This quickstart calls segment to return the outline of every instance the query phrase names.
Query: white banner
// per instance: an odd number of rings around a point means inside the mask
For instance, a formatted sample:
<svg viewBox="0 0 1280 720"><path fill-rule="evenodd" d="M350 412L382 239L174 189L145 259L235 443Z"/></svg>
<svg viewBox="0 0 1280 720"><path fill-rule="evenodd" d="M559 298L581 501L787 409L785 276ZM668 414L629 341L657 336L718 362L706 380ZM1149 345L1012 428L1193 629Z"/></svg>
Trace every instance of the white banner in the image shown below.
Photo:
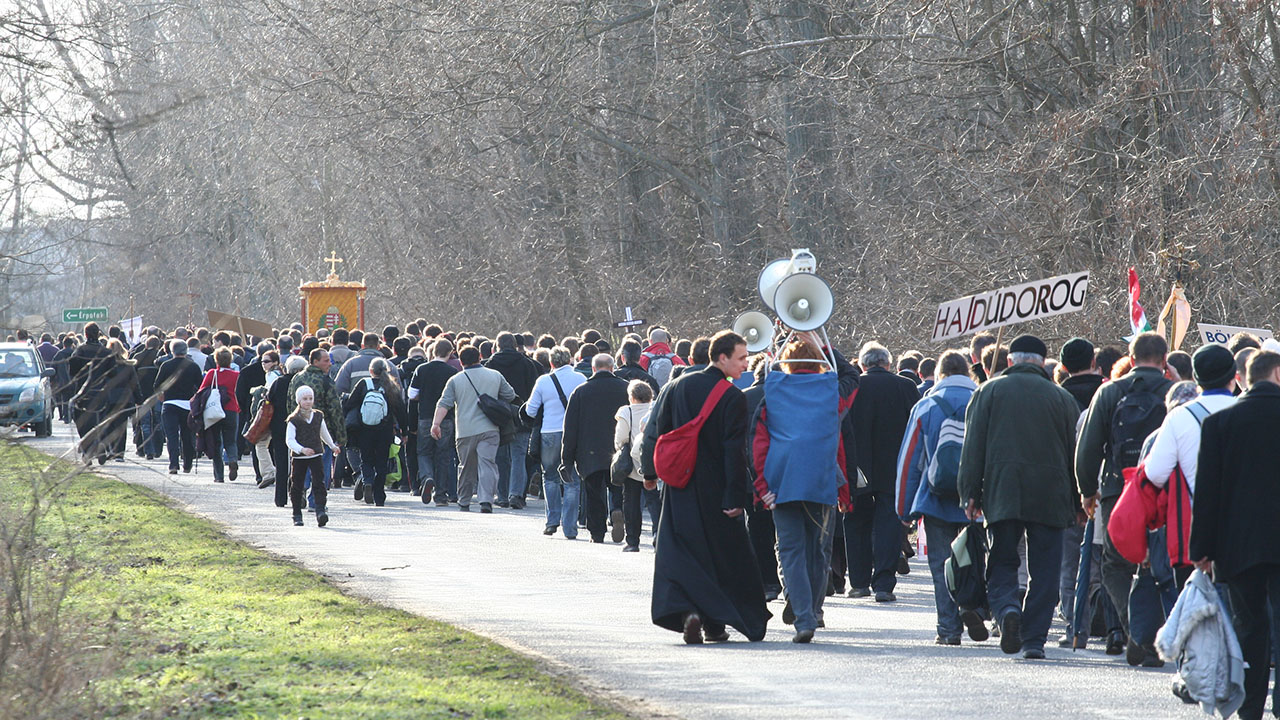
<svg viewBox="0 0 1280 720"><path fill-rule="evenodd" d="M1083 308L1088 286L1089 272L1085 271L1046 279L969 296L945 302L938 306L932 340L937 342L1007 325L1079 311Z"/></svg>
<svg viewBox="0 0 1280 720"><path fill-rule="evenodd" d="M1238 332L1245 332L1253 334L1264 340L1274 337L1271 330L1198 323L1198 329L1200 333L1202 345L1215 344L1226 345L1230 338Z"/></svg>
<svg viewBox="0 0 1280 720"><path fill-rule="evenodd" d="M142 315L137 317L121 320L119 324L121 330L128 338L130 345L136 344L141 338L143 332Z"/></svg>

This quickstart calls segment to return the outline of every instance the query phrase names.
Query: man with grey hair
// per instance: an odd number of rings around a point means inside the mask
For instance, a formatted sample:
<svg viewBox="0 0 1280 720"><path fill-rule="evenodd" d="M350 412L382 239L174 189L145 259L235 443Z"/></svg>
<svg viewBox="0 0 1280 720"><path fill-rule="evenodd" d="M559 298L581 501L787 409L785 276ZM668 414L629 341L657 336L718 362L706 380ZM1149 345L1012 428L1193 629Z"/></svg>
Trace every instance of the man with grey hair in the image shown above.
<svg viewBox="0 0 1280 720"><path fill-rule="evenodd" d="M1076 511L1073 454L1079 407L1072 394L1056 385L1042 370L1048 349L1040 339L1024 334L1011 342L1007 370L981 385L973 395L966 415L966 427L958 478L959 496L971 521L984 515L989 536L988 603L1001 629L1001 650L1007 654L1021 653L1024 659L1044 659L1044 646L1059 594L1058 576L1063 552L1063 530L1074 522ZM1018 599L1019 545L1025 536L1028 579L1025 601Z"/></svg>
<svg viewBox="0 0 1280 720"><path fill-rule="evenodd" d="M671 377L673 367L677 365L686 365L685 361L675 354L670 345L671 335L664 327L654 325L649 332L649 345L643 349L639 363L640 367L652 377L660 387L666 384Z"/></svg>
<svg viewBox="0 0 1280 720"><path fill-rule="evenodd" d="M540 452L546 513L545 535L553 535L562 525L566 539L576 539L579 496L579 479L573 466L562 466L561 459L563 426L569 393L588 380L572 369L572 353L564 345L556 345L551 350L550 357L552 372L538 378L526 407L528 417L540 418Z"/></svg>
<svg viewBox="0 0 1280 720"><path fill-rule="evenodd" d="M154 388L157 393L162 393L161 419L169 451L169 474L178 474L180 458L183 472L191 473L195 456L193 435L188 424L191 398L195 395L203 378L203 374L195 362L188 357L189 350L186 341L173 339L170 344L170 359L162 363L156 373Z"/></svg>
<svg viewBox="0 0 1280 720"><path fill-rule="evenodd" d="M593 376L570 393L564 419L561 460L562 467L575 469L584 484L587 527L593 543L603 543L606 527L610 463L614 447L615 417L618 409L628 404L627 382L615 376L613 356L601 352L592 358ZM613 529L612 539L616 543L623 540L624 525L620 504L612 513Z"/></svg>
<svg viewBox="0 0 1280 720"><path fill-rule="evenodd" d="M895 506L898 451L913 407L921 399L916 383L892 372L892 354L882 345L873 341L865 344L859 354L859 363L863 371L850 412L855 440L857 468L867 481L865 487L857 487L856 478L850 478L853 507L843 518L847 562L850 582L848 596L865 598L874 592L876 602L895 602L896 575L902 555L905 534Z"/></svg>

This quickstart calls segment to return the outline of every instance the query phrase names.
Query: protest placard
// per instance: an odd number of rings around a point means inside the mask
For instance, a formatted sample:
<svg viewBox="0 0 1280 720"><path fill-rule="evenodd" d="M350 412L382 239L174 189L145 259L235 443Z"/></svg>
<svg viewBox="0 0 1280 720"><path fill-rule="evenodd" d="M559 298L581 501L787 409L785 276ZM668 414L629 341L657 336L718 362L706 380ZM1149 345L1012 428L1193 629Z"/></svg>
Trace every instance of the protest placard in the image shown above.
<svg viewBox="0 0 1280 720"><path fill-rule="evenodd" d="M1264 340L1274 337L1271 330L1199 323L1197 325L1201 338L1202 344L1215 344L1226 345L1230 338L1238 332L1251 333Z"/></svg>
<svg viewBox="0 0 1280 720"><path fill-rule="evenodd" d="M1067 274L947 301L938 306L932 340L937 342L1007 325L1079 311L1083 308L1088 286L1089 271Z"/></svg>

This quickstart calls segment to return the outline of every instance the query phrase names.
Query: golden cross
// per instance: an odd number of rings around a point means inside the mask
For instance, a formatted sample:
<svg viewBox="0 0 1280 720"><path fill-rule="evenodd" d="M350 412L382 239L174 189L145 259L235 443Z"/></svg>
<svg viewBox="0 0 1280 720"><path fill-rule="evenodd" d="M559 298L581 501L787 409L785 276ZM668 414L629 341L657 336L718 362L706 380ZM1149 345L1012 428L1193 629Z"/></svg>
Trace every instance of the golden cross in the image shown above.
<svg viewBox="0 0 1280 720"><path fill-rule="evenodd" d="M336 257L336 252L331 252L330 257L323 260L331 265L330 274L332 275L336 275L336 264L344 262L344 260Z"/></svg>

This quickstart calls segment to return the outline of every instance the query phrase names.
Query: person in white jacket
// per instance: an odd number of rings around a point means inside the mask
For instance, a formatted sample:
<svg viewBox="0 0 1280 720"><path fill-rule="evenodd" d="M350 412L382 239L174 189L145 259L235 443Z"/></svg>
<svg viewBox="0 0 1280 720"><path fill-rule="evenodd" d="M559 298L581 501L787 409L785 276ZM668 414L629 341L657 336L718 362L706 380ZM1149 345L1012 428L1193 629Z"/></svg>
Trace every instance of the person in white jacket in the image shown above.
<svg viewBox="0 0 1280 720"><path fill-rule="evenodd" d="M1145 465L1146 475L1156 487L1165 487L1175 468L1180 468L1194 499L1195 482L1200 444L1201 424L1206 416L1235 403L1233 393L1236 385L1234 357L1225 347L1213 343L1200 348L1193 357L1193 372L1195 380L1201 391L1200 397L1171 411L1166 418Z"/></svg>
<svg viewBox="0 0 1280 720"><path fill-rule="evenodd" d="M629 405L619 408L615 415L616 422L614 444L616 452L630 442L630 452L633 462L633 470L624 482L623 493L623 518L625 534L624 552L639 552L639 541L643 522L642 507L646 492L656 489L645 484L641 470L641 448L645 424L652 406L653 390L645 380L632 380L628 386Z"/></svg>
<svg viewBox="0 0 1280 720"><path fill-rule="evenodd" d="M309 473L312 491L315 499L317 524L323 528L327 523L327 489L324 482L323 461L323 450L326 445L336 453L340 449L331 436L322 412L314 409L314 392L309 385L301 385L295 392L297 407L287 420L285 441L291 456L290 493L292 504L294 525L303 526L303 512L306 481Z"/></svg>

